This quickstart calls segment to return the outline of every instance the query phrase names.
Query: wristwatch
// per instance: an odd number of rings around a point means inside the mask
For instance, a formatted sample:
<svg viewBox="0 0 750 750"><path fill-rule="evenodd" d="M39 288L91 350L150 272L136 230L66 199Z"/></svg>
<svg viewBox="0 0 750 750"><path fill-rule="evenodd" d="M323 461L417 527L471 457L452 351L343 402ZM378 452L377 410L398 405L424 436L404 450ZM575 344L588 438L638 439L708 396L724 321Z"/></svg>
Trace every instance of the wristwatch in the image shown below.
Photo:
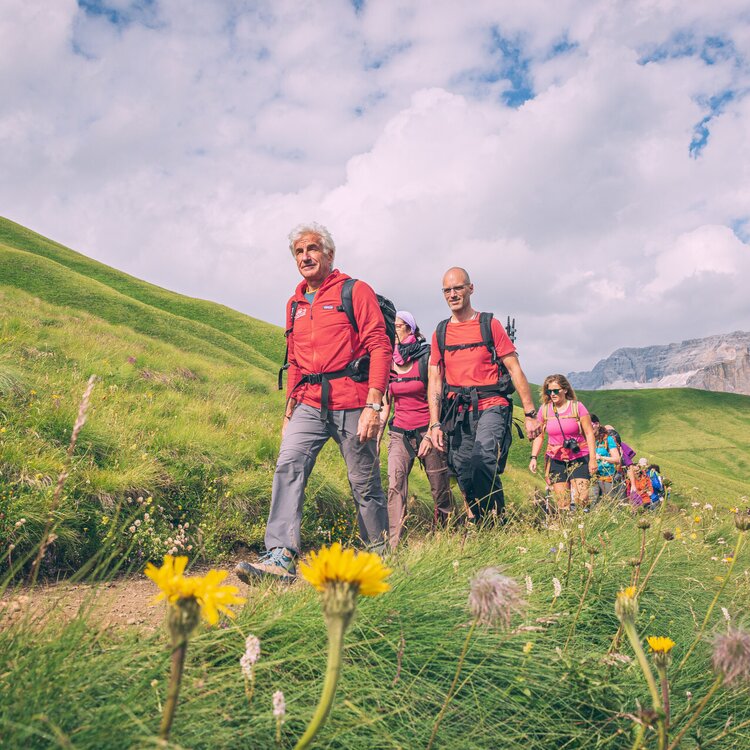
<svg viewBox="0 0 750 750"><path fill-rule="evenodd" d="M382 403L366 403L365 406L366 408L370 408L376 412L377 413L379 413L383 408L383 407Z"/></svg>
<svg viewBox="0 0 750 750"><path fill-rule="evenodd" d="M528 418L535 418L537 415L537 411L536 409L532 409L532 410L528 412L524 412L524 416Z"/></svg>

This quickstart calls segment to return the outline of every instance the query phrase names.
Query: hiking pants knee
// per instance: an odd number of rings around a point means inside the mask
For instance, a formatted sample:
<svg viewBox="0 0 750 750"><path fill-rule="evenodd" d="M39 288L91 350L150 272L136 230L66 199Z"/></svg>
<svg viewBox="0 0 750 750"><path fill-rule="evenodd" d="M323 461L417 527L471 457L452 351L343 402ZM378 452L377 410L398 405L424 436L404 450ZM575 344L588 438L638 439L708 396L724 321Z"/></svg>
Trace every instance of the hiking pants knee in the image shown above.
<svg viewBox="0 0 750 750"><path fill-rule="evenodd" d="M511 442L512 406L492 406L480 412L479 420L475 420L473 413L468 416L469 431L464 431L462 426L457 427L455 434L450 437L449 461L455 472L460 486L466 497L469 507L474 515L475 520L481 520L494 509L500 516L504 509L504 494L501 477L505 467Z"/></svg>
<svg viewBox="0 0 750 750"><path fill-rule="evenodd" d="M349 481L356 506L360 538L367 546L375 546L384 542L388 523L385 495L382 486L375 439L360 443L357 433L358 422L362 409L330 410L325 421L321 420L319 410L301 403L295 408L282 440L273 481L271 504L265 537L266 548L285 547L299 553L301 546L301 523L306 484L319 453L329 438L335 440L345 461Z"/></svg>
<svg viewBox="0 0 750 750"><path fill-rule="evenodd" d="M409 437L403 433L394 431L389 432L388 455L388 476L389 480L388 497L389 539L392 549L397 546L402 532L407 505L408 487L408 478L414 464L419 445L426 430L421 430L416 437ZM435 506L435 517L438 524L442 526L446 525L452 506L452 498L447 460L444 453L433 449L423 460Z"/></svg>

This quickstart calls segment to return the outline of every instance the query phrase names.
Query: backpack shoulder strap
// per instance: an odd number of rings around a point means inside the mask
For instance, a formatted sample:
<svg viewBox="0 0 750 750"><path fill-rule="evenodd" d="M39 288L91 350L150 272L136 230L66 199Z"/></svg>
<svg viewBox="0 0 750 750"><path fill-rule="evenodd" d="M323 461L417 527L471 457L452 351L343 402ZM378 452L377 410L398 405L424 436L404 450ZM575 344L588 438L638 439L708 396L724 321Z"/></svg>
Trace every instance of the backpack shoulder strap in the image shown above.
<svg viewBox="0 0 750 750"><path fill-rule="evenodd" d="M430 351L430 347L428 344L424 349L424 351L418 359L419 373L420 380L427 386L428 382L428 372Z"/></svg>
<svg viewBox="0 0 750 750"><path fill-rule="evenodd" d="M353 288L358 279L349 278L343 282L341 290L341 303L338 308L340 311L345 313L355 331L359 331L354 312L352 295L353 293Z"/></svg>
<svg viewBox="0 0 750 750"><path fill-rule="evenodd" d="M437 324L436 331L436 340L441 360L444 360L445 350L446 332L449 319L444 319Z"/></svg>
<svg viewBox="0 0 750 750"><path fill-rule="evenodd" d="M278 373L278 391L283 389L283 372L288 369L289 365L288 354L289 356L289 336L292 334L298 306L298 300L294 299L291 301L289 326L285 331L286 346L285 349L284 361Z"/></svg>
<svg viewBox="0 0 750 750"><path fill-rule="evenodd" d="M497 366L498 362L498 359L491 327L493 317L493 313L489 312L480 312L479 318L481 335L483 343L490 353L492 364Z"/></svg>
<svg viewBox="0 0 750 750"><path fill-rule="evenodd" d="M577 399L572 402L571 416L575 418L577 422L579 430L579 433L583 434L579 412L579 403Z"/></svg>

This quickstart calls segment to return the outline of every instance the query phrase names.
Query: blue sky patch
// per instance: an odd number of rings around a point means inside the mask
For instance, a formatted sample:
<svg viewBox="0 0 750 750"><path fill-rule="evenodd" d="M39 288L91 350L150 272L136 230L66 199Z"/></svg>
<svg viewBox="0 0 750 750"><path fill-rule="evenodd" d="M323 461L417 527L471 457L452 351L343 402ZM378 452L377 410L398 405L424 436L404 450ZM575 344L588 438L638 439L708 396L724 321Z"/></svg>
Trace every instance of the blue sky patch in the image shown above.
<svg viewBox="0 0 750 750"><path fill-rule="evenodd" d="M468 83L474 96L485 96L491 85L500 82L507 84L501 95L502 101L509 107L517 108L534 96L530 73L531 59L525 55L520 38L513 39L503 36L497 27L493 27L490 32L490 39L488 47L489 61L485 67L470 70L459 76L456 82L459 86Z"/></svg>
<svg viewBox="0 0 750 750"><path fill-rule="evenodd" d="M693 158L697 158L708 143L710 132L709 125L712 119L722 113L726 104L735 99L735 92L731 90L727 90L698 103L709 108L709 113L694 127L693 136L689 148L689 153Z"/></svg>
<svg viewBox="0 0 750 750"><path fill-rule="evenodd" d="M127 26L134 22L138 22L148 26L152 26L156 8L156 0L133 0L127 8L112 7L106 0L78 0L78 7L89 16L102 18L117 26Z"/></svg>
<svg viewBox="0 0 750 750"><path fill-rule="evenodd" d="M730 227L739 240L746 244L750 244L750 216L733 220L730 224Z"/></svg>

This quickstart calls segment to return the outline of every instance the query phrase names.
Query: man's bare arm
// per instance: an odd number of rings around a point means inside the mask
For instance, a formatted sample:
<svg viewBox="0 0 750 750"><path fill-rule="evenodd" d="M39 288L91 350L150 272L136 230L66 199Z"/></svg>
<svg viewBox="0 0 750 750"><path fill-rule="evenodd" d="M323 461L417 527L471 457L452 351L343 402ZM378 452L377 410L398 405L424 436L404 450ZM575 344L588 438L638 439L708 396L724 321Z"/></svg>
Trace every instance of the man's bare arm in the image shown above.
<svg viewBox="0 0 750 750"><path fill-rule="evenodd" d="M445 450L443 431L439 425L443 385L443 376L441 368L435 365L430 365L428 371L428 403L430 415L430 424L431 428L430 432L434 446L441 451ZM432 427L434 424L439 426Z"/></svg>

